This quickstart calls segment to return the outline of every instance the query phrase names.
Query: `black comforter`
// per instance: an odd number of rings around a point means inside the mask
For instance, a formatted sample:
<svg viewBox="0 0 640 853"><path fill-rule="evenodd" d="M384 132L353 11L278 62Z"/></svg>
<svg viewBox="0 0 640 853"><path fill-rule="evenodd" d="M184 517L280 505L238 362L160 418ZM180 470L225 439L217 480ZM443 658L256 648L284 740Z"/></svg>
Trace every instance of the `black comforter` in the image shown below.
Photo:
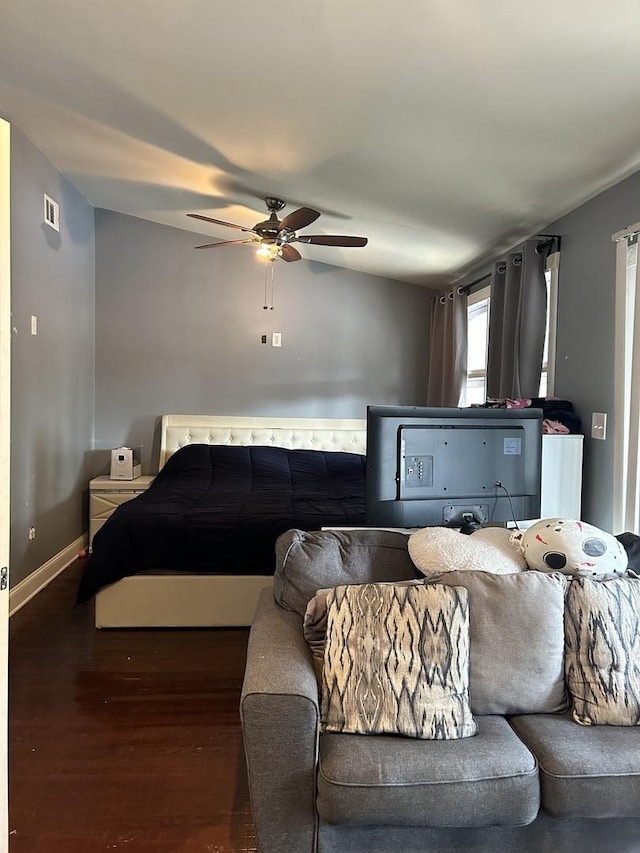
<svg viewBox="0 0 640 853"><path fill-rule="evenodd" d="M364 525L365 457L358 454L263 447L211 446L194 443L174 453L147 491L117 508L93 539L92 552L79 587L78 602L91 598L99 589L124 577L149 570L196 573L267 574L274 572L274 539L289 528L311 530L326 526Z"/></svg>

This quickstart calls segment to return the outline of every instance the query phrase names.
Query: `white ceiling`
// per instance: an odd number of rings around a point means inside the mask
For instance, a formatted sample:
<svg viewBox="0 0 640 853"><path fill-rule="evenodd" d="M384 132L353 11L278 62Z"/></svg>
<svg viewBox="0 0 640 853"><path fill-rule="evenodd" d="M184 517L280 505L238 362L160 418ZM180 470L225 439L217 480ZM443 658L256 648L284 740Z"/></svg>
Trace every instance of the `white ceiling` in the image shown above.
<svg viewBox="0 0 640 853"><path fill-rule="evenodd" d="M235 239L239 232L187 219L186 212L197 212L250 227L265 217L264 195L276 195L289 202L281 216L304 204L324 214L305 232L363 235L370 239L367 248L343 249L299 245L304 257L427 286L453 278L507 248L640 167L640 51L637 34L638 0L535 0L406 0L394 3L369 0L57 0L7 0L0 13L0 113L13 120L94 205L190 230L214 239ZM211 250L245 252L251 248L235 246Z"/></svg>

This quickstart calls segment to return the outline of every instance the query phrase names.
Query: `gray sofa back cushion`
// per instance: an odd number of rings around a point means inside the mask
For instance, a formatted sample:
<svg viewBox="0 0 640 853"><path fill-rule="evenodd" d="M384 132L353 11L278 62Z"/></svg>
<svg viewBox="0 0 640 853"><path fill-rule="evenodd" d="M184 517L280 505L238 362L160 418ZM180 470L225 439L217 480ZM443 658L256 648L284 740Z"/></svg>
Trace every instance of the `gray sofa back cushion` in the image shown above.
<svg viewBox="0 0 640 853"><path fill-rule="evenodd" d="M533 571L508 575L495 575L482 571L446 572L426 581L465 587L469 594L470 632L470 697L473 714L557 713L568 708L564 678L564 601L567 579L560 573L545 573Z"/></svg>
<svg viewBox="0 0 640 853"><path fill-rule="evenodd" d="M304 617L307 604L319 589L338 585L415 579L421 577L408 554L408 535L400 532L373 529L306 531L292 529L282 534L276 541L276 566L274 576L274 598L283 608L295 611Z"/></svg>

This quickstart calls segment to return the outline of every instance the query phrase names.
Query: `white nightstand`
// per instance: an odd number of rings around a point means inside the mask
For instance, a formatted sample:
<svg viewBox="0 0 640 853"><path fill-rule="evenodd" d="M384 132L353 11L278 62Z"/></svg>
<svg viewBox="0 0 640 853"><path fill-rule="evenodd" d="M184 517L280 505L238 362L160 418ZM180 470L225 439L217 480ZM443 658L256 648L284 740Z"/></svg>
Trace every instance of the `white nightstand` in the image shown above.
<svg viewBox="0 0 640 853"><path fill-rule="evenodd" d="M111 515L117 507L135 497L146 490L155 477L148 475L143 475L133 480L113 480L107 475L100 475L89 482L90 508L89 547L91 547L94 535Z"/></svg>

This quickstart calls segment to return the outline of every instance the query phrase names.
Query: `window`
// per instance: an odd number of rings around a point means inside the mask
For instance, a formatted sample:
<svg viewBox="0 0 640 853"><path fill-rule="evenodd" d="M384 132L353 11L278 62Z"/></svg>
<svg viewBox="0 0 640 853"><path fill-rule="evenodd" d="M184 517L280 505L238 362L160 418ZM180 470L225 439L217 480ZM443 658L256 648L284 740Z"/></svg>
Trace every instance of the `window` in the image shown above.
<svg viewBox="0 0 640 853"><path fill-rule="evenodd" d="M484 403L486 398L486 378L488 335L488 326L490 299L490 287L486 287L468 296L467 319L467 378L462 405L467 406Z"/></svg>
<svg viewBox="0 0 640 853"><path fill-rule="evenodd" d="M468 345L467 370L467 380L461 405L466 406L485 403L486 397L486 379L488 344L488 331L490 304L490 286L487 286L468 296L467 321ZM547 311L545 339L539 397L545 397L553 393L555 374L555 353L557 302L557 287L559 260L559 252L548 256L545 277L547 288Z"/></svg>

